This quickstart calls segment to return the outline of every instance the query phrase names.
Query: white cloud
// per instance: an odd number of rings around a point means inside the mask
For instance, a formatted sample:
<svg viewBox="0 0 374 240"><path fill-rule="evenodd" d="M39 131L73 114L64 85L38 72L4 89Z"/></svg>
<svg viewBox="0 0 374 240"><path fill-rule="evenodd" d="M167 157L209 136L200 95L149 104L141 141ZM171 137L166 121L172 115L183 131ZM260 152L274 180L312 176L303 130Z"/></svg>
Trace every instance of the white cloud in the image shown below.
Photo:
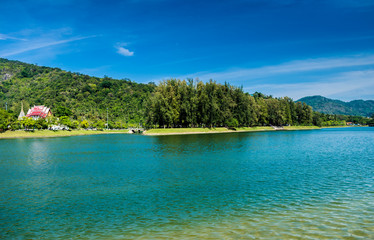
<svg viewBox="0 0 374 240"><path fill-rule="evenodd" d="M67 43L81 40L89 38L96 37L97 36L86 36L84 37L76 37L63 40L57 40L49 38L41 38L30 40L25 43L22 43L9 46L6 50L0 51L0 56L3 57L7 57L16 55L24 53L30 51L44 48L53 46Z"/></svg>
<svg viewBox="0 0 374 240"><path fill-rule="evenodd" d="M14 37L9 35L3 34L0 33L0 40L7 40L9 39L14 40L18 40L25 41L25 39L19 38Z"/></svg>
<svg viewBox="0 0 374 240"><path fill-rule="evenodd" d="M117 53L118 53L124 56L133 56L134 54L134 52L132 52L125 48L121 46L117 46L116 49L117 47Z"/></svg>
<svg viewBox="0 0 374 240"><path fill-rule="evenodd" d="M288 96L296 100L306 96L319 95L338 98L344 100L351 100L361 98L361 96L368 96L373 99L374 95L374 70L368 70L366 71L354 71L341 73L336 76L324 79L324 81L314 82L289 83L265 84L256 85L251 87L246 87L245 90L249 92L257 91L278 97Z"/></svg>
<svg viewBox="0 0 374 240"><path fill-rule="evenodd" d="M0 34L0 40L4 40L8 39L8 36L4 34Z"/></svg>
<svg viewBox="0 0 374 240"><path fill-rule="evenodd" d="M369 99L374 99L374 54L369 55L353 55L341 57L329 58L320 58L291 61L276 65L272 65L255 68L234 69L218 72L201 72L177 77L180 79L191 78L198 78L203 81L211 79L221 82L227 81L235 85L242 85L247 92L253 92L257 91L278 97L288 96L296 100L305 96L316 95L320 95L348 100L364 98ZM165 76L162 78L152 80L154 81L170 78ZM299 81L295 84L296 77Z"/></svg>
<svg viewBox="0 0 374 240"><path fill-rule="evenodd" d="M256 68L235 69L231 69L224 71L220 72L202 73L197 73L185 76L182 78L193 77L191 78L198 77L202 80L206 80L213 79L219 81L243 81L255 79L259 79L284 74L288 74L304 72L308 72L324 70L347 67L363 66L374 65L374 55L357 55L359 56L354 56L335 58L321 58L301 60L292 61L277 65L267 66Z"/></svg>

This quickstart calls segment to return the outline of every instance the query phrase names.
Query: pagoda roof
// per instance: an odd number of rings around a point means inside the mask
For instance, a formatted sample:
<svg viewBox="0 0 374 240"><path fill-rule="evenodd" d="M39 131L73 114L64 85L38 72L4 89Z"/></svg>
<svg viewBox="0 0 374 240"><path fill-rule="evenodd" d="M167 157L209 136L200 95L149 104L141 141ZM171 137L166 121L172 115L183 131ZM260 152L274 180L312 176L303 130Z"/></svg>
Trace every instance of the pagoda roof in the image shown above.
<svg viewBox="0 0 374 240"><path fill-rule="evenodd" d="M35 106L32 108L28 110L26 117L37 117L37 116L42 118L46 118L47 117L50 110L51 109L42 105L40 106Z"/></svg>

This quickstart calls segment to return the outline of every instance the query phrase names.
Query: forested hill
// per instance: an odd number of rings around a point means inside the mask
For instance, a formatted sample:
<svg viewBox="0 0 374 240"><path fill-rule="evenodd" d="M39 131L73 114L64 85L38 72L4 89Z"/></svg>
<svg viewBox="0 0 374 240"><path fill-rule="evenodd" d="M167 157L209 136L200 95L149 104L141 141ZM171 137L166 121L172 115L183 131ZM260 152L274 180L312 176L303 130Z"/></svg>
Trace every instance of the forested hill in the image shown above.
<svg viewBox="0 0 374 240"><path fill-rule="evenodd" d="M0 58L0 107L4 108L7 101L9 111L19 114L21 107L21 101L23 101L25 111L28 111L30 105L45 105L49 107L53 110L63 107L69 108L72 112L70 116L76 119L106 119L107 107L110 120L117 121L117 120L137 123L143 120L145 106L145 102L156 87L154 83L144 84L139 84L127 79L117 80L107 77L101 78L75 73L64 71L58 68L53 68L34 65Z"/></svg>
<svg viewBox="0 0 374 240"><path fill-rule="evenodd" d="M107 77L101 78L65 71L60 69L40 66L0 58L0 109L7 107L12 119L6 118L8 122L4 122L4 126L13 126L20 111L22 101L25 113L32 105L44 105L50 107L55 117L67 116L76 121L77 126L88 120L89 126L103 128L108 114L109 120L109 127L135 125L141 123L151 127L208 127L223 126L234 127L238 126L283 125L316 125L321 126L344 125L346 121L356 122L344 116L334 116L313 112L311 107L304 103L296 103L288 97L280 98L274 98L257 92L253 94L245 93L242 88L232 86L228 83L220 84L211 80L205 83L200 81L171 79L160 82L157 87L154 83L143 84L135 83L128 79L117 80Z"/></svg>
<svg viewBox="0 0 374 240"><path fill-rule="evenodd" d="M368 101L360 100L356 100L349 102L345 102L338 100L330 99L325 97L319 96L308 96L310 97L305 97L298 100L299 102L303 102L313 107L313 110L323 113L331 114L361 116L370 117L374 112L374 100L366 100Z"/></svg>

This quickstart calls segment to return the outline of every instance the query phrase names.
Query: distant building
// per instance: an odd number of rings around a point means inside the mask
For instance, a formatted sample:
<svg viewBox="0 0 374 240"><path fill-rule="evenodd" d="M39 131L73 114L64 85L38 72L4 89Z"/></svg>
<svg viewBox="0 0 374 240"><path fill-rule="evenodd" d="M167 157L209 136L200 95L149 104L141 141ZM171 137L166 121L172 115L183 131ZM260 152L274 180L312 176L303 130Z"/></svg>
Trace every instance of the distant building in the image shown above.
<svg viewBox="0 0 374 240"><path fill-rule="evenodd" d="M25 114L23 110L23 102L21 102L21 111L18 117L18 120L22 120L23 117L25 117Z"/></svg>
<svg viewBox="0 0 374 240"><path fill-rule="evenodd" d="M346 125L353 125L353 122L346 122Z"/></svg>
<svg viewBox="0 0 374 240"><path fill-rule="evenodd" d="M26 117L30 117L36 120L40 118L45 118L51 116L52 116L52 112L51 112L50 108L43 106L34 106L34 107L29 109L27 113Z"/></svg>

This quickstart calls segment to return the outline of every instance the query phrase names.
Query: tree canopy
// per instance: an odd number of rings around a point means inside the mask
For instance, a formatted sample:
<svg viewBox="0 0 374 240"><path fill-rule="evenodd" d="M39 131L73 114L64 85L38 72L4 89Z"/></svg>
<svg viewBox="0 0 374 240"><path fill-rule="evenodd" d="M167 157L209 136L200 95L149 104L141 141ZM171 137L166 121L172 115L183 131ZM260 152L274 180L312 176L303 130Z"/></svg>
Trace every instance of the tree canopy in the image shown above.
<svg viewBox="0 0 374 240"><path fill-rule="evenodd" d="M274 98L260 93L256 93L252 95L245 93L241 87L234 87L227 83L223 84L219 84L212 80L206 83L199 81L195 81L191 79L185 80L170 79L160 83L147 103L146 112L148 125L153 125L169 127L186 127L203 126L207 127L222 126L248 126L271 125L313 125L313 112L311 107L303 103L296 103L287 97L283 98Z"/></svg>

